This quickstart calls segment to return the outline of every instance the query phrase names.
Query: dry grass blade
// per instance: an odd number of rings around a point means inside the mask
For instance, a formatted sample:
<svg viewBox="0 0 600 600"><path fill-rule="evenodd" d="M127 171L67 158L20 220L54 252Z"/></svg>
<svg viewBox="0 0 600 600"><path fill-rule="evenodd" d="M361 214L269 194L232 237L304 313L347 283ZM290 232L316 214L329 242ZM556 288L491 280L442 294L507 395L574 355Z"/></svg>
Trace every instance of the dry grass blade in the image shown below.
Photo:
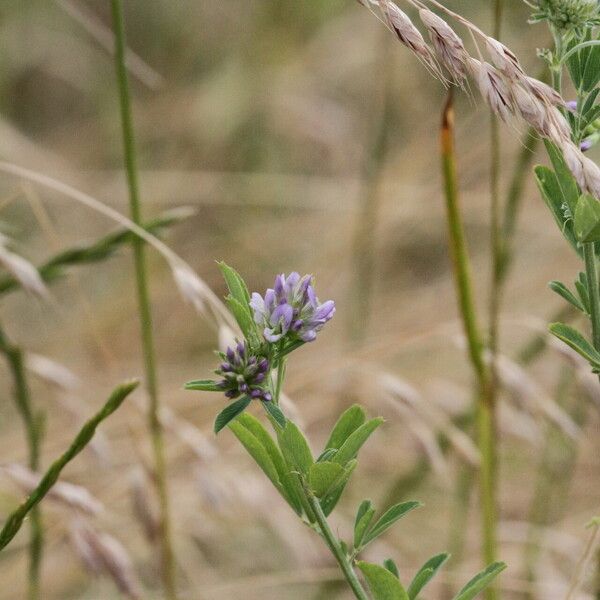
<svg viewBox="0 0 600 600"><path fill-rule="evenodd" d="M498 375L506 389L511 391L532 412L541 414L553 422L568 435L575 439L581 431L566 412L550 397L546 393L529 375L522 367L507 357L500 355L497 360Z"/></svg>
<svg viewBox="0 0 600 600"><path fill-rule="evenodd" d="M96 575L105 574L111 578L121 593L133 600L138 600L142 598L141 587L130 557L123 545L115 538L107 533L98 531L82 520L74 520L71 527L71 541L76 551L88 569Z"/></svg>
<svg viewBox="0 0 600 600"><path fill-rule="evenodd" d="M0 265L6 269L20 284L26 291L39 297L48 298L48 291L40 275L35 267L29 261L8 249L10 240L0 233Z"/></svg>
<svg viewBox="0 0 600 600"><path fill-rule="evenodd" d="M115 210L89 195L46 175L0 160L0 171L19 177L57 192L103 215L125 227L160 253L169 265L178 288L185 299L206 316L213 316L211 322L217 325L224 323L228 324L232 329L237 330L237 324L225 306L208 286L194 271L189 265L163 242L132 221ZM206 311L206 307L210 308L210 313Z"/></svg>
<svg viewBox="0 0 600 600"><path fill-rule="evenodd" d="M113 54L115 45L113 32L97 19L91 12L86 9L79 3L77 5L69 0L56 0L56 4L63 9L65 13L82 26L99 45L110 54ZM154 69L147 64L143 59L128 48L126 52L126 66L133 76L150 89L157 90L163 86L164 82L164 78Z"/></svg>
<svg viewBox="0 0 600 600"><path fill-rule="evenodd" d="M65 391L72 391L80 387L81 381L78 376L65 366L50 358L42 355L28 352L25 357L26 363L26 367L33 373L47 382Z"/></svg>

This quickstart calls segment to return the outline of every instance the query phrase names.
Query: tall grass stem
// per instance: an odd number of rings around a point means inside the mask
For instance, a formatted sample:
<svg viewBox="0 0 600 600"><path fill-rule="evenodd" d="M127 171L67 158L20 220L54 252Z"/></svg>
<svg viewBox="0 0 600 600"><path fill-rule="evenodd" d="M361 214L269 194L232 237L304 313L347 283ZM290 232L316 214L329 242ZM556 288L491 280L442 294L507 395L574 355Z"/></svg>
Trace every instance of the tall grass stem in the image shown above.
<svg viewBox="0 0 600 600"><path fill-rule="evenodd" d="M450 248L451 252L460 313L467 342L468 354L477 380L477 434L481 460L479 479L482 520L483 554L486 563L494 562L496 553L496 512L494 475L495 471L494 436L494 428L492 408L490 401L490 378L489 371L484 359L484 349L476 312L473 290L471 268L459 202L455 149L454 144L454 117L452 91L450 91L443 113L441 132L441 151ZM487 594L488 600L497 598L493 590Z"/></svg>
<svg viewBox="0 0 600 600"><path fill-rule="evenodd" d="M162 428L159 417L159 399L151 312L144 242L138 238L134 238L133 244L135 271L141 330L141 338L145 372L145 381L149 399L148 414L148 424L153 448L155 477L160 507L160 527L162 551L162 576L165 595L170 600L176 599L175 564L171 538L171 531L165 455ZM130 210L132 221L139 226L142 222L135 143L129 87L125 56L126 48L123 10L121 0L111 0L112 16L115 39L115 61L119 92L122 131L124 150L124 158L128 181Z"/></svg>
<svg viewBox="0 0 600 600"><path fill-rule="evenodd" d="M13 379L15 403L23 422L27 439L29 457L28 461L29 467L34 472L40 468L40 448L43 429L43 421L41 413L37 415L32 405L24 361L24 357L22 349L10 342L4 332L0 329L0 350L4 353ZM41 511L35 507L30 514L30 530L29 557L27 593L29 600L37 600L40 596L40 576L43 553L44 538Z"/></svg>

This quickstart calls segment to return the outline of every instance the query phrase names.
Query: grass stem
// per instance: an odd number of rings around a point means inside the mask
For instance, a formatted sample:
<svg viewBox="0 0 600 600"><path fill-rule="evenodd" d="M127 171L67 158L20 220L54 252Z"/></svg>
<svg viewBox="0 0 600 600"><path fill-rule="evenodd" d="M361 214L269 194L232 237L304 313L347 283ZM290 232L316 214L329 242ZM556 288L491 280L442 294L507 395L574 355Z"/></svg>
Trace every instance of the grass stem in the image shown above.
<svg viewBox="0 0 600 600"><path fill-rule="evenodd" d="M133 246L138 303L141 326L141 338L144 361L145 381L149 399L148 416L148 424L153 448L155 477L160 508L160 527L162 550L162 576L165 595L170 600L176 599L175 564L172 546L164 446L162 429L159 418L159 399L150 303L144 242L136 237L132 242ZM123 10L121 0L111 0L112 17L115 37L115 61L119 92L124 155L129 191L130 212L132 220L139 226L142 222L135 144L127 69L125 63L125 36Z"/></svg>
<svg viewBox="0 0 600 600"><path fill-rule="evenodd" d="M23 353L22 349L10 342L4 332L0 329L0 350L5 356L13 379L15 403L23 422L27 439L29 456L28 461L29 468L35 472L40 468L40 447L43 430L43 421L42 414L36 414L33 408L27 379ZM30 517L30 533L28 579L28 586L27 597L31 600L37 600L40 596L40 573L43 554L44 537L41 514L38 508L33 508Z"/></svg>
<svg viewBox="0 0 600 600"><path fill-rule="evenodd" d="M459 202L454 141L454 116L451 90L444 109L441 133L441 151L450 248L452 259L460 313L467 342L468 354L477 380L477 415L476 420L481 463L479 478L482 519L483 553L485 562L489 564L495 561L496 553L496 538L495 461L493 408L490 401L490 374L484 359L484 349L477 319L472 282L471 267ZM494 589L488 590L486 598L492 600L496 597Z"/></svg>

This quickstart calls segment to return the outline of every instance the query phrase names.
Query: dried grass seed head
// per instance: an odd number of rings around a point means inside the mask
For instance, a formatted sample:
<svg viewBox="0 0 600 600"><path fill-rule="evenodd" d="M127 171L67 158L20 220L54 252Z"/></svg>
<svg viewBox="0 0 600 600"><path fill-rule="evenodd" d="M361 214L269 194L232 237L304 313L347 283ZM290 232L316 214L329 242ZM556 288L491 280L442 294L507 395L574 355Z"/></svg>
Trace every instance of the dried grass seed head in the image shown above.
<svg viewBox="0 0 600 600"><path fill-rule="evenodd" d="M514 103L519 113L525 122L537 131L541 133L547 126L548 113L546 106L534 95L527 89L516 83L512 88L512 95Z"/></svg>
<svg viewBox="0 0 600 600"><path fill-rule="evenodd" d="M561 144L560 147L565 161L568 167L578 184L582 189L586 189L586 180L584 174L583 155L575 145L569 140Z"/></svg>
<svg viewBox="0 0 600 600"><path fill-rule="evenodd" d="M389 0L380 0L379 5L386 23L395 33L401 43L407 47L437 76L441 76L433 52L424 39L421 33L412 22L408 16L395 4Z"/></svg>
<svg viewBox="0 0 600 600"><path fill-rule="evenodd" d="M464 82L467 76L468 69L467 65L469 57L462 40L446 22L433 12L425 8L420 8L419 13L423 25L427 28L431 40L439 60L446 68L456 83L461 84Z"/></svg>
<svg viewBox="0 0 600 600"><path fill-rule="evenodd" d="M486 47L493 63L504 75L514 81L519 81L526 77L524 72L515 54L506 46L497 40L491 37L485 37Z"/></svg>
<svg viewBox="0 0 600 600"><path fill-rule="evenodd" d="M515 111L515 107L510 86L500 71L499 71L487 62L482 62L473 58L469 58L469 65L477 82L481 94L494 113L498 115L502 120L507 121Z"/></svg>
<svg viewBox="0 0 600 600"><path fill-rule="evenodd" d="M540 100L554 106L561 107L565 106L565 102L561 95L549 85L535 78L527 76L525 80L527 86L534 95Z"/></svg>

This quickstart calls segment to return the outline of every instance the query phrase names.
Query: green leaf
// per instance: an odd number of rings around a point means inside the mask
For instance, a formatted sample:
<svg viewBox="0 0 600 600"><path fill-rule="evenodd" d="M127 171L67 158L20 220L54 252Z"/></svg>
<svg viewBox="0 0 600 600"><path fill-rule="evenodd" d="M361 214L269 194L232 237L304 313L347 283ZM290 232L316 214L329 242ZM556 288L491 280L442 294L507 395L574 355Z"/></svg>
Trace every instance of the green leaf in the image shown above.
<svg viewBox="0 0 600 600"><path fill-rule="evenodd" d="M499 573L506 568L506 564L502 562L495 562L488 566L485 570L481 572L468 582L455 597L453 600L471 600L487 587Z"/></svg>
<svg viewBox="0 0 600 600"><path fill-rule="evenodd" d="M256 332L256 326L250 312L236 299L230 295L225 298L225 301L229 309L235 318L241 330L250 343L251 346L256 347L260 341Z"/></svg>
<svg viewBox="0 0 600 600"><path fill-rule="evenodd" d="M264 409L275 421L283 429L286 425L287 420L285 416L279 407L272 401L263 401L262 405Z"/></svg>
<svg viewBox="0 0 600 600"><path fill-rule="evenodd" d="M573 214L580 195L579 187L572 173L568 167L560 150L552 142L545 140L545 146L552 163L561 194L562 200L569 208Z"/></svg>
<svg viewBox="0 0 600 600"><path fill-rule="evenodd" d="M237 420L229 423L229 428L241 443L258 465L279 491L282 491L282 485L279 478L279 474L275 466L271 457L266 449L253 433Z"/></svg>
<svg viewBox="0 0 600 600"><path fill-rule="evenodd" d="M590 301L588 287L587 274L580 271L578 280L575 281L575 286L582 304L584 306L586 314L590 314Z"/></svg>
<svg viewBox="0 0 600 600"><path fill-rule="evenodd" d="M397 566L395 562L390 558L384 560L383 564L385 568L389 571L396 577L399 579L399 571Z"/></svg>
<svg viewBox="0 0 600 600"><path fill-rule="evenodd" d="M583 194L579 199L575 210L574 219L574 228L575 234L579 242L585 243L590 242L600 241L600 202L588 194Z"/></svg>
<svg viewBox="0 0 600 600"><path fill-rule="evenodd" d="M397 521L413 510L422 506L421 502L412 501L400 503L393 506L385 512L367 533L365 537L363 546L365 546L383 533L393 525Z"/></svg>
<svg viewBox="0 0 600 600"><path fill-rule="evenodd" d="M339 464L331 462L316 462L309 468L308 479L310 487L314 494L319 498L324 496L331 491L336 488L339 482L345 473L344 468Z"/></svg>
<svg viewBox="0 0 600 600"><path fill-rule="evenodd" d="M317 462L321 462L328 461L337 453L337 449L333 448L329 448L325 450L321 453L321 455L317 458Z"/></svg>
<svg viewBox="0 0 600 600"><path fill-rule="evenodd" d="M308 443L300 430L292 421L288 420L283 430L280 435L280 447L285 458L289 465L303 474L307 475L314 461Z"/></svg>
<svg viewBox="0 0 600 600"><path fill-rule="evenodd" d="M325 447L327 449L332 448L339 449L349 436L366 421L366 416L363 408L359 405L353 405L341 414L332 431L329 439Z"/></svg>
<svg viewBox="0 0 600 600"><path fill-rule="evenodd" d="M350 460L345 466L344 475L340 480L336 489L328 493L320 502L323 512L327 516L332 512L341 497L351 475L357 465L357 460Z"/></svg>
<svg viewBox="0 0 600 600"><path fill-rule="evenodd" d="M431 558L424 564L414 577L407 591L410 600L415 600L421 591L434 576L441 566L446 562L449 557L448 553L442 553Z"/></svg>
<svg viewBox="0 0 600 600"><path fill-rule="evenodd" d="M589 51L587 60L584 69L583 74L582 89L587 92L591 91L596 86L600 80L600 47L597 45L585 48Z"/></svg>
<svg viewBox="0 0 600 600"><path fill-rule="evenodd" d="M387 569L375 564L361 561L357 563L359 568L363 573L368 584L374 600L409 600L408 596L397 577Z"/></svg>
<svg viewBox="0 0 600 600"><path fill-rule="evenodd" d="M376 429L385 421L380 417L368 421L352 432L339 449L333 460L343 465L344 464L355 457L362 446Z"/></svg>
<svg viewBox="0 0 600 600"><path fill-rule="evenodd" d="M222 392L224 390L218 386L217 382L213 380L195 380L188 382L184 385L184 389L189 390L212 391L218 391Z"/></svg>
<svg viewBox="0 0 600 600"><path fill-rule="evenodd" d="M302 507L295 488L290 476L288 468L282 455L275 442L260 422L252 415L246 412L240 415L230 426L236 437L239 426L243 427L258 440L265 450L274 466L277 473L277 478L281 485L281 493L298 515L302 513Z"/></svg>
<svg viewBox="0 0 600 600"><path fill-rule="evenodd" d="M243 396L243 397L229 405L217 415L214 425L214 432L219 433L226 425L247 408L251 401L250 396Z"/></svg>
<svg viewBox="0 0 600 600"><path fill-rule="evenodd" d="M375 512L370 500L365 500L360 505L355 519L354 534L354 548L360 548L365 534L371 522Z"/></svg>
<svg viewBox="0 0 600 600"><path fill-rule="evenodd" d="M560 323L552 323L549 327L550 332L569 346L589 362L593 368L600 369L600 353L594 348L590 342L584 338L582 334L572 327L568 325Z"/></svg>
<svg viewBox="0 0 600 600"><path fill-rule="evenodd" d="M244 306L248 307L248 313L251 314L249 306L250 296L248 289L243 279L236 270L226 264L225 262L221 261L218 265L225 280L231 296Z"/></svg>
<svg viewBox="0 0 600 600"><path fill-rule="evenodd" d="M577 297L562 283L558 281L551 281L549 284L550 289L556 293L579 310L586 313L585 308Z"/></svg>
<svg viewBox="0 0 600 600"><path fill-rule="evenodd" d="M564 236L578 254L582 254L573 230L573 220L565 218L565 210L566 202L556 175L551 169L543 166L537 166L535 169L536 182L544 201L548 207L558 226Z"/></svg>

